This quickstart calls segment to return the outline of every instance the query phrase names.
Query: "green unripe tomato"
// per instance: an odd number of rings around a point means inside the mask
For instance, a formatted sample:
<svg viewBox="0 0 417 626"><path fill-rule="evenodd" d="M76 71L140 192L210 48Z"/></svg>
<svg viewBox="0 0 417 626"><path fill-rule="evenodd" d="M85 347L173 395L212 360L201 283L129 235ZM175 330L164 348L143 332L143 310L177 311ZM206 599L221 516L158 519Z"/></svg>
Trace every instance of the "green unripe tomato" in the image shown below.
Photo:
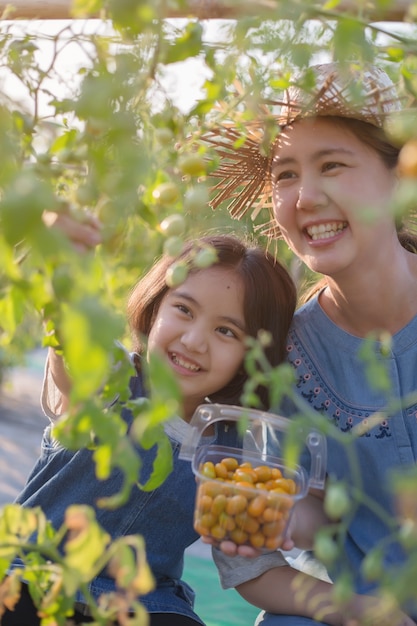
<svg viewBox="0 0 417 626"><path fill-rule="evenodd" d="M168 205L172 204L176 202L179 196L179 191L177 186L172 182L163 183L153 190L153 198L160 204L164 204Z"/></svg>
<svg viewBox="0 0 417 626"><path fill-rule="evenodd" d="M45 165L49 165L51 161L51 157L48 152L44 152L37 155L37 160L39 164Z"/></svg>
<svg viewBox="0 0 417 626"><path fill-rule="evenodd" d="M79 186L76 192L76 199L80 205L84 206L93 204L93 203L97 202L97 191L92 185L88 184L84 184Z"/></svg>
<svg viewBox="0 0 417 626"><path fill-rule="evenodd" d="M339 552L337 545L333 539L329 535L325 534L320 534L315 538L314 545L314 553L317 558L326 566L330 565L338 558Z"/></svg>
<svg viewBox="0 0 417 626"><path fill-rule="evenodd" d="M188 275L188 268L185 263L178 262L169 267L166 273L166 283L168 287L173 288L178 286L182 284L186 279Z"/></svg>
<svg viewBox="0 0 417 626"><path fill-rule="evenodd" d="M212 248L205 248L198 251L195 257L194 261L194 265L199 268L204 268L211 267L215 263L217 259L217 255L216 251Z"/></svg>
<svg viewBox="0 0 417 626"><path fill-rule="evenodd" d="M206 171L206 167L205 162L202 156L197 154L187 154L182 156L181 156L178 162L178 166L180 170L183 174L196 177L205 175Z"/></svg>
<svg viewBox="0 0 417 626"><path fill-rule="evenodd" d="M108 131L108 126L106 121L96 118L90 117L86 124L86 133L91 137L99 137L103 134Z"/></svg>
<svg viewBox="0 0 417 626"><path fill-rule="evenodd" d="M352 597L354 592L353 587L352 581L349 575L342 575L339 579L335 581L332 592L332 596L336 606L342 607L346 605Z"/></svg>
<svg viewBox="0 0 417 626"><path fill-rule="evenodd" d="M392 347L392 335L388 332L385 331L380 333L380 349L382 356L387 357L389 357L391 353Z"/></svg>
<svg viewBox="0 0 417 626"><path fill-rule="evenodd" d="M161 127L163 128L157 128L155 132L155 136L157 140L160 145L167 146L173 143L174 139L174 134L170 129L166 127Z"/></svg>
<svg viewBox="0 0 417 626"><path fill-rule="evenodd" d="M192 212L196 212L200 210L206 210L209 199L209 194L207 188L202 185L201 187L195 187L188 189L186 193L184 199L184 208L188 211Z"/></svg>
<svg viewBox="0 0 417 626"><path fill-rule="evenodd" d="M362 563L361 568L365 579L371 581L376 581L380 579L382 574L384 570L383 563L383 557L382 553L378 550L373 550L368 553Z"/></svg>
<svg viewBox="0 0 417 626"><path fill-rule="evenodd" d="M404 548L409 549L414 549L417 545L417 530L416 523L412 519L407 519L402 522L399 532L399 539Z"/></svg>
<svg viewBox="0 0 417 626"><path fill-rule="evenodd" d="M170 237L165 241L164 246L164 254L174 257L178 256L181 252L183 248L183 241L181 237L173 236L175 237Z"/></svg>
<svg viewBox="0 0 417 626"><path fill-rule="evenodd" d="M179 214L172 214L164 219L161 223L160 226L161 231L168 237L172 237L181 235L184 233L186 226L184 217Z"/></svg>
<svg viewBox="0 0 417 626"><path fill-rule="evenodd" d="M327 487L324 502L324 511L331 520L335 520L339 519L349 511L351 504L350 499L347 493L345 486L341 484L331 484Z"/></svg>

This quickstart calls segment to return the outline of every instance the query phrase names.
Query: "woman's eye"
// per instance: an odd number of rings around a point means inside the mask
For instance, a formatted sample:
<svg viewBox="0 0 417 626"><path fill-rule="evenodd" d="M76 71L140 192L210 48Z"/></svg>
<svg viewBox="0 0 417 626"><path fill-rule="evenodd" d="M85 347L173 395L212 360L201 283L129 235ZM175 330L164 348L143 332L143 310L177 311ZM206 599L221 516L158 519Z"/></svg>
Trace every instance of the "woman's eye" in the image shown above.
<svg viewBox="0 0 417 626"><path fill-rule="evenodd" d="M294 171L288 170L289 171L285 171L277 172L273 173L273 179L276 183L277 182L294 179L296 175Z"/></svg>
<svg viewBox="0 0 417 626"><path fill-rule="evenodd" d="M344 166L343 163L337 162L328 162L324 164L323 163L322 169L324 172L339 168L343 167Z"/></svg>

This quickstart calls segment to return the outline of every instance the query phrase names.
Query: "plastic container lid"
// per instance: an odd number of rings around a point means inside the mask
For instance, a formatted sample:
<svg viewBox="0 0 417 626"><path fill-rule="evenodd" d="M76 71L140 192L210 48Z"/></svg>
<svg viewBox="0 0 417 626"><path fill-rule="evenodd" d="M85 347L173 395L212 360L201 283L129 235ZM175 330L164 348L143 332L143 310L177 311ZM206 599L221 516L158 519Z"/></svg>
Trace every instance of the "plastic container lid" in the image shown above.
<svg viewBox="0 0 417 626"><path fill-rule="evenodd" d="M197 408L190 422L189 434L183 442L179 454L179 458L193 462L193 471L197 473L196 460L196 452L203 434L207 428L217 422L235 422L246 420L246 428L242 435L242 444L238 449L252 453L257 453L258 459L267 461L269 456L278 457L285 439L285 435L291 424L294 429L294 422L288 418L268 412L233 405L217 404L203 404ZM296 425L300 438L310 454L310 468L308 480L308 487L324 489L326 475L327 447L325 437L317 431L311 429L307 430L300 425Z"/></svg>

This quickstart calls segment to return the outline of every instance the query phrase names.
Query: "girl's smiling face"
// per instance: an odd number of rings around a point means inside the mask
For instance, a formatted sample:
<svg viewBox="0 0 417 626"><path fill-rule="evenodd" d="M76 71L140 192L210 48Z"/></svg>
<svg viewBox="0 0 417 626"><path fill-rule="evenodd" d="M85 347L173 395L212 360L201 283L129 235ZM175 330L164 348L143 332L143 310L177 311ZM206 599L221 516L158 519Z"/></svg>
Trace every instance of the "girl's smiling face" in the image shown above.
<svg viewBox="0 0 417 626"><path fill-rule="evenodd" d="M377 152L363 142L341 123L325 117L301 119L284 130L278 138L273 157L272 172L274 215L286 242L295 253L310 269L333 277L358 263L357 267L365 267L381 253L389 240L396 240L395 221L387 210L396 182L395 173L386 166Z"/></svg>
<svg viewBox="0 0 417 626"><path fill-rule="evenodd" d="M213 267L190 274L178 288L169 289L163 298L148 338L148 352L156 351L165 356L176 376L183 396L184 406L184 418L189 421L196 407L203 402L207 396L221 389L233 379L241 367L244 359L246 334L243 308L244 288L242 281L233 270L217 267Z"/></svg>

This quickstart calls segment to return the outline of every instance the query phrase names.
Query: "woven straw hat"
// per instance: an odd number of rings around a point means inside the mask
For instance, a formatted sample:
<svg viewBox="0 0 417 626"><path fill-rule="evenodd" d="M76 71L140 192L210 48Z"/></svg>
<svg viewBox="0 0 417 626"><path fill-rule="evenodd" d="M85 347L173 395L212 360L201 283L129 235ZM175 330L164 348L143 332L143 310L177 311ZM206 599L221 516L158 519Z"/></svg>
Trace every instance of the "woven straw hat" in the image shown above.
<svg viewBox="0 0 417 626"><path fill-rule="evenodd" d="M287 125L300 116L335 116L352 118L361 120L382 128L387 115L401 109L400 99L393 83L384 70L374 66L368 66L361 69L353 65L344 68L335 63L317 65L313 67L315 82L310 90L292 85L286 92L280 116L280 125Z"/></svg>
<svg viewBox="0 0 417 626"><path fill-rule="evenodd" d="M354 64L343 67L336 63L315 65L308 70L308 80L294 79L294 84L287 89L281 101L267 101L261 108L261 119L245 124L242 131L236 123L230 122L209 131L204 135L204 140L213 146L220 159L220 165L210 175L220 180L213 188L215 194L210 204L214 209L229 199L228 210L233 218L240 219L250 210L253 220L266 207L272 216L272 208L270 170L273 140L267 147L267 155L264 151L267 142L265 120L274 120L276 134L283 128L301 117L334 116L357 119L382 128L388 115L402 109L401 101L392 81L383 70L375 66L359 67ZM260 227L267 236L279 236L279 229L272 220ZM278 115L271 114L270 105L279 107Z"/></svg>

